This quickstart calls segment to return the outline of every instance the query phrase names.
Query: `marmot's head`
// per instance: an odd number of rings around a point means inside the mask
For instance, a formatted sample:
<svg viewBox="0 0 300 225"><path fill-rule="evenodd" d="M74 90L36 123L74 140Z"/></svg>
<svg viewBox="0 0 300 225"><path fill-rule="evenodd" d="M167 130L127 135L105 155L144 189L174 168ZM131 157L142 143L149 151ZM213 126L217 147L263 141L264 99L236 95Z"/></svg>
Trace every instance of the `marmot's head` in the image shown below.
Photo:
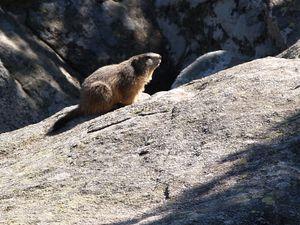
<svg viewBox="0 0 300 225"><path fill-rule="evenodd" d="M153 72L160 64L161 60L161 56L159 54L153 53L147 53L143 54L134 56L129 60L131 60L131 64L133 67L136 74L136 75L140 75L139 76L148 74L149 72Z"/></svg>

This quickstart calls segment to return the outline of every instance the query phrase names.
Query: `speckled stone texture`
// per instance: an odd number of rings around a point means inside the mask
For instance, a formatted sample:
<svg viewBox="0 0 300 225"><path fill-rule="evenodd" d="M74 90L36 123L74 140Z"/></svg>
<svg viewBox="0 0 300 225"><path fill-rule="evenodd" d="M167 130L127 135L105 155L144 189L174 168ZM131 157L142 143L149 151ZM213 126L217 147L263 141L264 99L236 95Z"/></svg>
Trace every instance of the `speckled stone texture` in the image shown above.
<svg viewBox="0 0 300 225"><path fill-rule="evenodd" d="M83 118L72 121L61 133L54 136L45 136L45 132L58 117L70 109L65 109L52 117L34 125L0 135L0 224L101 224L120 225L143 224L153 225L214 224L250 225L255 224L273 224L298 225L300 221L300 186L299 181L300 111L300 60L273 58L265 58L237 66L193 82L167 92L159 92L149 99L95 118Z"/></svg>

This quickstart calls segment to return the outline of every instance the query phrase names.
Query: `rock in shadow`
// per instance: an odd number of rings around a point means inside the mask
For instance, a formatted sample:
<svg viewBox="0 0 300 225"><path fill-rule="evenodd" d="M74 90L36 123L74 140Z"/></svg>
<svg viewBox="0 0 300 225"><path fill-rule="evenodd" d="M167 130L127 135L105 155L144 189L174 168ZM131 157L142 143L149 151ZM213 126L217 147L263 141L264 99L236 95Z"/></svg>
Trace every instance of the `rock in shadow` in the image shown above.
<svg viewBox="0 0 300 225"><path fill-rule="evenodd" d="M61 128L53 130L53 127L52 127L47 131L46 135L51 136L60 134L72 129L73 128L79 124L86 122L95 118L102 115L97 115L83 116L83 115L76 118L75 118L70 121L65 123ZM58 121L60 119L59 117Z"/></svg>
<svg viewBox="0 0 300 225"><path fill-rule="evenodd" d="M250 144L245 148L231 154L215 163L212 167L219 167L224 168L223 173L206 182L193 187L185 191L179 196L171 198L165 205L158 208L137 218L112 224L117 225L146 224L150 225L175 224L258 224L294 225L300 224L300 184L299 180L300 172L300 112L298 112L281 123L271 129L255 144Z"/></svg>
<svg viewBox="0 0 300 225"><path fill-rule="evenodd" d="M34 123L38 122L68 105L73 104L75 100L79 95L79 83L71 76L77 73L69 67L57 54L44 43L36 37L24 26L17 20L8 13L0 8L0 50L1 66L0 77L4 77L5 80L9 80L10 84L4 82L0 82L0 87L5 94L1 99L0 104L0 114L4 122L0 130L0 132L7 132Z"/></svg>
<svg viewBox="0 0 300 225"><path fill-rule="evenodd" d="M60 116L54 123L47 132L46 135L53 136L67 131L70 130L79 124L86 122L95 118L106 114L107 113L102 113L91 115L83 115L79 113L76 111L77 107L72 107L72 109L67 111L64 115ZM108 112L108 113L113 111L122 107L124 107L125 106L121 104L117 104L113 109Z"/></svg>

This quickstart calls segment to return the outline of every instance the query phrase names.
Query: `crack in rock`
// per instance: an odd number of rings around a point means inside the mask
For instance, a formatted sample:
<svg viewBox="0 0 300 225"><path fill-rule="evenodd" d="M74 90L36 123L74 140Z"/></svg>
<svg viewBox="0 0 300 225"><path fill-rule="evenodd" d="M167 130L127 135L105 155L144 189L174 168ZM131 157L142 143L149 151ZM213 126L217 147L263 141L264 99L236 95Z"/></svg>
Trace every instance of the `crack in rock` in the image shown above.
<svg viewBox="0 0 300 225"><path fill-rule="evenodd" d="M142 112L137 115L139 116L145 116L158 114L165 113L169 112L169 110L162 110L162 111L148 112Z"/></svg>
<svg viewBox="0 0 300 225"><path fill-rule="evenodd" d="M133 118L130 117L128 118L126 118L112 123L104 125L99 127L88 129L87 133L90 133L102 130L115 125L122 123L131 119Z"/></svg>
<svg viewBox="0 0 300 225"><path fill-rule="evenodd" d="M92 126L88 128L88 129L87 133L91 133L99 131L107 128L124 122L132 119L136 117L128 117L126 118L125 118L121 120L119 120L115 122L98 127L94 127L94 129ZM152 115L163 113L166 113L170 111L167 110L161 110L163 111L147 112L142 112L137 115L138 116L143 116L141 117Z"/></svg>

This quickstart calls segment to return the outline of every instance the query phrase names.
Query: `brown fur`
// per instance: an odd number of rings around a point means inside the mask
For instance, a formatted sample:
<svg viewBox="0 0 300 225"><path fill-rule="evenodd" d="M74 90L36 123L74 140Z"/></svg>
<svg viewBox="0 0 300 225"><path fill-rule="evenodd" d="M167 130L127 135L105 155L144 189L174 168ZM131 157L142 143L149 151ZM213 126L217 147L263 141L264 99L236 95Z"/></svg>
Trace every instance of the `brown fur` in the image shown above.
<svg viewBox="0 0 300 225"><path fill-rule="evenodd" d="M110 111L117 105L129 105L135 102L139 94L143 91L146 84L151 80L154 70L159 66L161 59L160 55L153 53L148 53L134 56L129 59L118 64L110 65L102 67L86 78L82 85L80 98L80 102L77 108L73 110L57 121L50 130L50 134L63 126L66 123L73 118L81 115L102 114Z"/></svg>

